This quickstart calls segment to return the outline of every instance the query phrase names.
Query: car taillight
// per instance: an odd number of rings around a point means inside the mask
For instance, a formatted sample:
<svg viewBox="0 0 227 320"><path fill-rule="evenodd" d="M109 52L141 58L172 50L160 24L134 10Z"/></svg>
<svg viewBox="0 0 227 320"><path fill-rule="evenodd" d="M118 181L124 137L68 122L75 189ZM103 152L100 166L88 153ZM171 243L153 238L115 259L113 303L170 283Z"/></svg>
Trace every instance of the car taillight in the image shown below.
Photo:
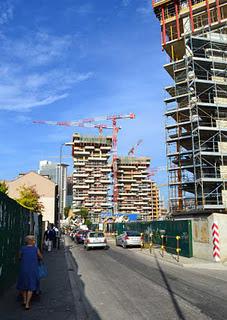
<svg viewBox="0 0 227 320"><path fill-rule="evenodd" d="M90 243L90 240L88 239L85 241L88 243Z"/></svg>
<svg viewBox="0 0 227 320"><path fill-rule="evenodd" d="M128 240L129 238L130 237L126 236L125 235L124 240Z"/></svg>

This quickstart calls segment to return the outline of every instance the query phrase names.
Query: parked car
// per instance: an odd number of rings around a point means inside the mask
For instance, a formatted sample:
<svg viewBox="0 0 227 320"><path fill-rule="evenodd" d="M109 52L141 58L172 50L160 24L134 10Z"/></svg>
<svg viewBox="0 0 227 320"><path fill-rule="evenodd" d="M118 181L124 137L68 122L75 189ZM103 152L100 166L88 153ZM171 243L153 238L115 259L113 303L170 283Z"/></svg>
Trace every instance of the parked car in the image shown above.
<svg viewBox="0 0 227 320"><path fill-rule="evenodd" d="M141 246L141 240L142 242L141 234L137 231L126 231L116 237L116 244L117 246L121 246L124 248L126 248L130 246Z"/></svg>
<svg viewBox="0 0 227 320"><path fill-rule="evenodd" d="M84 241L84 247L87 251L88 250L92 248L102 248L107 249L110 247L107 245L107 241L103 232L99 231L89 231Z"/></svg>
<svg viewBox="0 0 227 320"><path fill-rule="evenodd" d="M74 240L75 235L77 231L75 228L74 230L70 230L69 235L72 240Z"/></svg>
<svg viewBox="0 0 227 320"><path fill-rule="evenodd" d="M76 235L75 233L74 241L78 243L78 244L83 243L84 243L84 239L85 239L89 231L90 230L80 230L78 231L77 231Z"/></svg>

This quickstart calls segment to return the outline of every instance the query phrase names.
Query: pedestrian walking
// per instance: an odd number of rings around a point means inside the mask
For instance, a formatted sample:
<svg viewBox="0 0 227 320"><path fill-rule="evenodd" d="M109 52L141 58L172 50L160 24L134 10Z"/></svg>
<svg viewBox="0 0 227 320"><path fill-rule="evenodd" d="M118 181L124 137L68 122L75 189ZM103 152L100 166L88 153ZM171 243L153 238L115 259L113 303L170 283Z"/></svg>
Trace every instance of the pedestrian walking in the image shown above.
<svg viewBox="0 0 227 320"><path fill-rule="evenodd" d="M54 248L60 249L60 231L59 230L55 225L54 228L53 228L55 232L55 239Z"/></svg>
<svg viewBox="0 0 227 320"><path fill-rule="evenodd" d="M39 291L39 279L38 268L39 260L43 259L42 255L39 250L35 245L35 238L32 234L25 237L25 241L26 245L22 247L19 253L20 265L20 269L17 284L17 288L22 294L23 300L23 304L26 310L30 310L30 304L33 293Z"/></svg>
<svg viewBox="0 0 227 320"><path fill-rule="evenodd" d="M51 227L50 225L46 231L45 230L44 236L44 240L47 247L47 251L50 252L52 250L53 246L53 242L55 241L56 237L55 230L54 232L53 225L51 225Z"/></svg>

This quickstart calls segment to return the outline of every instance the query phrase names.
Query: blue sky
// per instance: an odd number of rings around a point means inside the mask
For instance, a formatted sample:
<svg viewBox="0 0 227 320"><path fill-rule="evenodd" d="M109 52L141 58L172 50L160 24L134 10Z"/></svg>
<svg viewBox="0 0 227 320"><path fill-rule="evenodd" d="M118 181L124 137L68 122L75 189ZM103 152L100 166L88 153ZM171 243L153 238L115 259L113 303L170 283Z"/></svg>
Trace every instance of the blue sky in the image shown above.
<svg viewBox="0 0 227 320"><path fill-rule="evenodd" d="M59 155L60 144L71 139L74 131L86 134L97 134L97 129L66 128L33 124L31 120L72 120L108 114L135 112L137 120L124 120L118 123L122 126L118 146L119 154L124 155L140 139L144 139L137 151L138 156L149 156L152 160L152 167L165 165L165 145L163 87L171 82L161 65L167 62L167 57L161 50L159 24L152 11L151 1L147 0L30 0L7 0L0 2L0 114L0 179L13 179L21 172L38 169L39 160L46 159L52 160ZM157 174L157 183L166 182L166 174ZM70 154L70 149L64 149L64 155Z"/></svg>

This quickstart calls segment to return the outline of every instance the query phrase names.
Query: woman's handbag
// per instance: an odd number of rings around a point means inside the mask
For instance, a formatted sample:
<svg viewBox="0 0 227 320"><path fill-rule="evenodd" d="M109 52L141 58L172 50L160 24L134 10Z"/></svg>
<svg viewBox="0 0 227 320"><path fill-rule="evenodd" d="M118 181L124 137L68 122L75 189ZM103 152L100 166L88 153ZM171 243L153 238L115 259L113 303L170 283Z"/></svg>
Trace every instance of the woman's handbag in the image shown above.
<svg viewBox="0 0 227 320"><path fill-rule="evenodd" d="M38 271L39 279L41 279L47 277L48 273L47 268L44 263L40 262L42 263L39 263L38 267Z"/></svg>

